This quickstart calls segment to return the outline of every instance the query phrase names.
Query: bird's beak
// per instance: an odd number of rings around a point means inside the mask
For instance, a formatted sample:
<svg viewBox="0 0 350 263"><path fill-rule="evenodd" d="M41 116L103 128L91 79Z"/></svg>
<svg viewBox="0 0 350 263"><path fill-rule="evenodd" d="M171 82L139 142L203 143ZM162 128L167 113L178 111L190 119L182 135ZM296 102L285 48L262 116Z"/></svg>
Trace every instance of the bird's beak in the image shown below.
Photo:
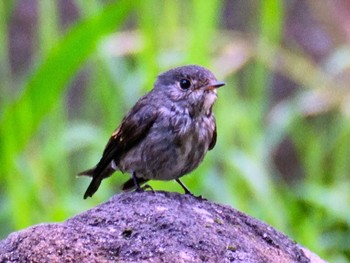
<svg viewBox="0 0 350 263"><path fill-rule="evenodd" d="M205 89L206 90L212 90L216 89L225 85L225 82L219 81L212 83L206 86Z"/></svg>

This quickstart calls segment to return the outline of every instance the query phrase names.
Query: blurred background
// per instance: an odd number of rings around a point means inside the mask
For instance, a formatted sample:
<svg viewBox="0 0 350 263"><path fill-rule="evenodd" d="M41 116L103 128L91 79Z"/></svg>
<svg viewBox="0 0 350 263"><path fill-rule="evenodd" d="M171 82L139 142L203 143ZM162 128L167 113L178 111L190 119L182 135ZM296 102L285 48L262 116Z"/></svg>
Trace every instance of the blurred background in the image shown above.
<svg viewBox="0 0 350 263"><path fill-rule="evenodd" d="M208 154L200 167L182 180L193 192L216 202L230 205L268 223L331 262L350 262L350 91L348 85L350 78L350 0L267 0L263 1L251 0L132 1L82 0L0 0L0 239L5 238L10 232L43 222L59 222L106 201L114 194L120 192L119 187L129 176L118 173L105 181L92 199L83 200L82 196L90 180L86 178L77 178L77 173L96 164L111 134L123 116L142 94L150 90L157 75L170 68L186 64L199 64L208 68L221 80L225 80L227 85L219 91L219 97L214 109L217 118L218 138L216 147ZM182 192L181 188L174 182L151 182L153 189Z"/></svg>

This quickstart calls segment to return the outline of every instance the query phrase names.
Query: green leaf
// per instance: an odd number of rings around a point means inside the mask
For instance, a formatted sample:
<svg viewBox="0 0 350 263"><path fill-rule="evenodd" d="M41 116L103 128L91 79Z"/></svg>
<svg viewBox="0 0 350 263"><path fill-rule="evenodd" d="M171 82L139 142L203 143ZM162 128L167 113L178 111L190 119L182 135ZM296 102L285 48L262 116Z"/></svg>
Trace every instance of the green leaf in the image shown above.
<svg viewBox="0 0 350 263"><path fill-rule="evenodd" d="M94 51L101 37L116 30L121 25L132 9L137 3L137 1L120 0L116 3L108 5L98 15L79 22L58 42L56 46L49 51L46 57L41 64L29 79L25 86L24 91L18 99L5 108L0 121L0 134L5 134L5 131L13 129L16 133L16 145L12 148L16 153L24 147L35 132L43 118L56 103L65 89L67 84L81 66ZM2 142L1 147L5 147L6 138L2 138ZM7 154L15 154L13 152Z"/></svg>

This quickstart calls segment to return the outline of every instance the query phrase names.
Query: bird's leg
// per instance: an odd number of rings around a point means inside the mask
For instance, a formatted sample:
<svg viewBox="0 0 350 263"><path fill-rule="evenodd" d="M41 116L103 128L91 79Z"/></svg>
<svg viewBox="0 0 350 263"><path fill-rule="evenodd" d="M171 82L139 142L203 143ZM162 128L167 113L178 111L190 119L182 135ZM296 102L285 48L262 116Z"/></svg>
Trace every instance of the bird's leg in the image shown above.
<svg viewBox="0 0 350 263"><path fill-rule="evenodd" d="M142 186L142 190L151 189L149 190L153 193L155 193L154 189L148 184L144 184L146 185Z"/></svg>
<svg viewBox="0 0 350 263"><path fill-rule="evenodd" d="M146 184L141 187L139 182L134 172L132 175L132 178L136 189L134 190L137 192L142 192L146 190L146 189L150 189L154 194L154 191L152 187L148 184Z"/></svg>
<svg viewBox="0 0 350 263"><path fill-rule="evenodd" d="M179 183L182 188L184 189L185 193L186 194L190 194L188 195L194 196L191 192L179 179L175 179L177 183Z"/></svg>
<svg viewBox="0 0 350 263"><path fill-rule="evenodd" d="M132 173L132 178L134 185L136 189L134 190L137 192L143 192L144 190L145 189L141 188L138 182L135 172Z"/></svg>

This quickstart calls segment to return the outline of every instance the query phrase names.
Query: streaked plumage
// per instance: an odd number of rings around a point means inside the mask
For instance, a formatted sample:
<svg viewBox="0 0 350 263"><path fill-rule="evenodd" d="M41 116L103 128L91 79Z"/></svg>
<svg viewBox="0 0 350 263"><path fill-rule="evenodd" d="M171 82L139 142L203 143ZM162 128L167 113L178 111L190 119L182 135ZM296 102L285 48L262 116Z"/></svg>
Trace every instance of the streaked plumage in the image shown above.
<svg viewBox="0 0 350 263"><path fill-rule="evenodd" d="M112 135L106 146L101 159L94 168L80 173L80 175L87 175L93 178L83 198L91 197L97 190L102 180L110 175L116 170L130 173L133 177L123 185L122 189L127 190L135 188L139 189L139 185L151 180L170 180L174 179L181 183L178 179L182 176L194 170L202 161L207 151L212 149L216 142L216 127L215 118L212 112L212 107L217 97L216 88L223 86L224 82L218 82L213 74L208 70L199 66L191 65L173 69L159 75L153 89L139 100L124 118L120 125ZM189 190L181 184L188 194Z"/></svg>

